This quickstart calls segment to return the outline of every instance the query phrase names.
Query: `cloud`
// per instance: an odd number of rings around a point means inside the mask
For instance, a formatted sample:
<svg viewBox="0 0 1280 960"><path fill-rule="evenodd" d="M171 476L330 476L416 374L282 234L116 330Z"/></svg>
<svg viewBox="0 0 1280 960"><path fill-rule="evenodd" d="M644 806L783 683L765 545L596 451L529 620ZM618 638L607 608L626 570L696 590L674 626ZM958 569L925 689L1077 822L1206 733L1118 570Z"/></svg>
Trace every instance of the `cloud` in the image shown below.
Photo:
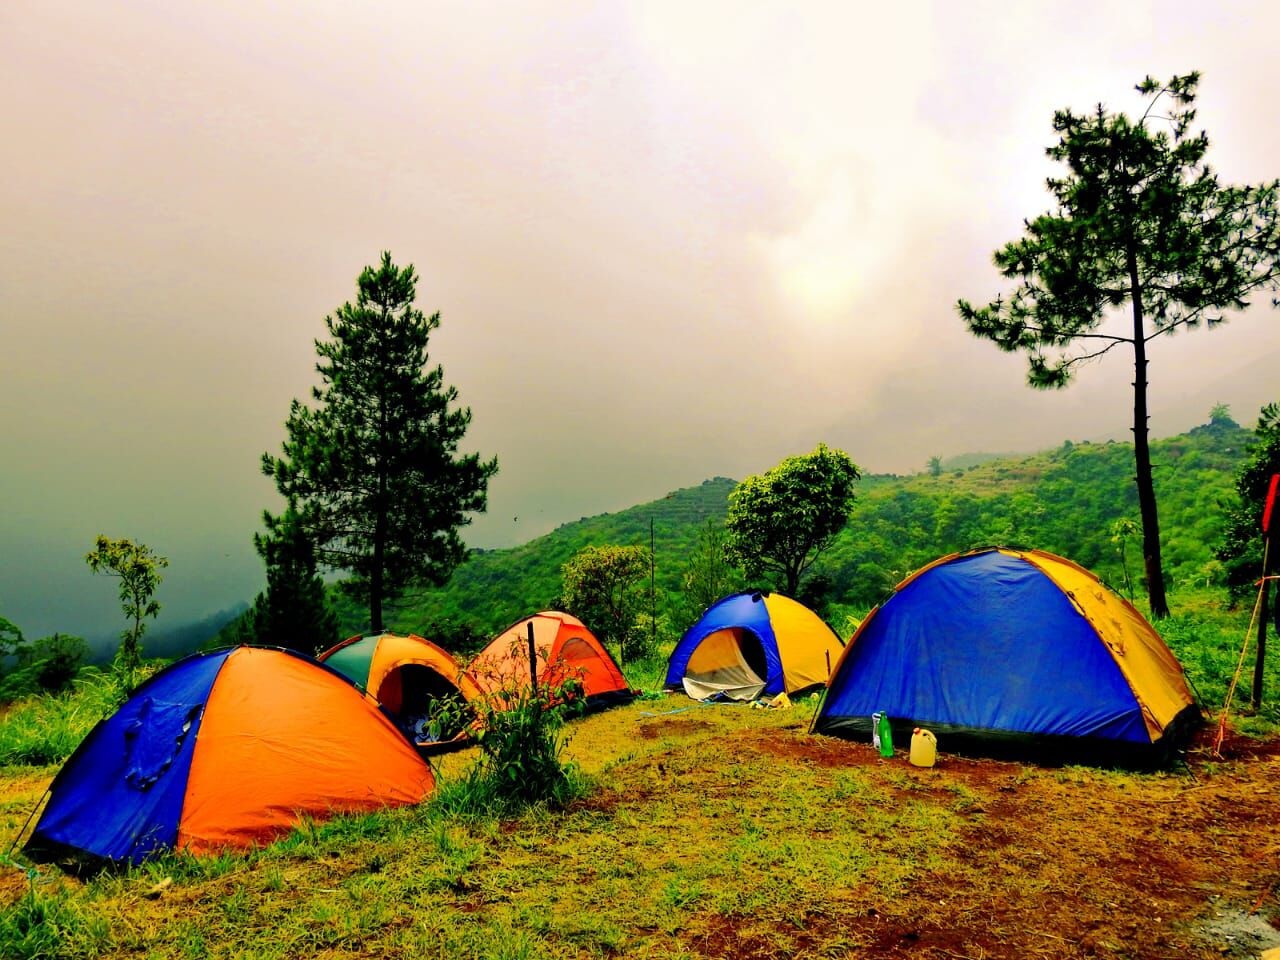
<svg viewBox="0 0 1280 960"><path fill-rule="evenodd" d="M198 616L251 596L263 581L249 538L275 494L256 466L262 451L277 448L290 399L308 394L323 317L353 295L355 275L384 249L419 268L421 305L444 316L432 352L475 415L467 444L501 462L486 515L469 532L479 545L514 543L578 516L619 508L716 474L742 477L825 439L871 470L916 470L931 456L1127 434L1126 364L1108 357L1062 394L1027 391L1023 363L967 336L954 313L955 298L985 299L1001 288L989 255L1046 206L1048 122L1055 107L1136 107L1132 85L1143 76L1203 68L1201 114L1225 178L1244 182L1274 176L1279 133L1266 119L1280 69L1269 52L1279 15L1250 5L803 5L775 3L347 4L116 5L21 1L0 15L0 107L13 134L0 158L0 328L0 432L6 439L0 613L31 631L115 629L112 592L89 578L80 559L98 532L144 540L169 557L165 616ZM1152 370L1153 429L1164 434L1189 427L1220 399L1243 421L1274 394L1275 317L1261 307L1222 330L1161 343Z"/></svg>

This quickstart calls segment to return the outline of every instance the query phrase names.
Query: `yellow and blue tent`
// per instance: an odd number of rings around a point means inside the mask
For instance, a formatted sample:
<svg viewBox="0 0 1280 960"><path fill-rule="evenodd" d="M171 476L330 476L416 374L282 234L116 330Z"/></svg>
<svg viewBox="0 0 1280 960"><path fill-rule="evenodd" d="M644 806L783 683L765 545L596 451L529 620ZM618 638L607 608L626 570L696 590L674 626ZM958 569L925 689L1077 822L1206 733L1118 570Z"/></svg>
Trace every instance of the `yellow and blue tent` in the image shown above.
<svg viewBox="0 0 1280 960"><path fill-rule="evenodd" d="M861 738L870 736L872 713L888 713L894 733L904 737L917 725L935 732L940 749L1096 763L1148 763L1167 759L1202 717L1178 661L1142 614L1082 566L1045 551L993 548L944 556L901 582L891 597L864 618L832 675L827 695L813 723L814 732Z"/></svg>
<svg viewBox="0 0 1280 960"><path fill-rule="evenodd" d="M682 687L689 696L700 700L718 696L738 700L750 700L762 695L790 694L825 683L842 650L841 641L829 625L808 607L784 595L757 591L734 594L715 602L685 634L670 655L666 684L671 689Z"/></svg>

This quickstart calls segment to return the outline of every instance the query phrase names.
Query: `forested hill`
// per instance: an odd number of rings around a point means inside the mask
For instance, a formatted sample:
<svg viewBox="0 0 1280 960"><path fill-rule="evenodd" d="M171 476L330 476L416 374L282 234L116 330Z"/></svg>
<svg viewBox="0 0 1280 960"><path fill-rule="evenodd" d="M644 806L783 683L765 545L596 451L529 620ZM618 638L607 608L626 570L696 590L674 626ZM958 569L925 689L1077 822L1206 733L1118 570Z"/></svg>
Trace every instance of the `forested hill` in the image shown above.
<svg viewBox="0 0 1280 960"><path fill-rule="evenodd" d="M695 487L680 489L650 503L561 525L551 533L510 549L478 550L454 573L447 587L414 593L389 604L384 615L389 629L411 631L436 639L453 641L453 647L467 647L465 633L474 631L477 638L490 636L528 613L554 606L561 587L561 566L584 547L596 545L649 545L651 521L656 565L657 590L663 594L676 592L685 560L697 541L699 529L711 518L723 522L727 509L727 498L737 481L717 476ZM339 596L338 610L344 630L353 635L368 627L363 608Z"/></svg>
<svg viewBox="0 0 1280 960"><path fill-rule="evenodd" d="M831 578L830 602L856 609L877 602L905 574L941 555L979 545L1002 544L1032 546L1059 553L1092 569L1119 590L1125 589L1120 549L1112 537L1115 520L1138 520L1132 445L1127 443L1070 443L1032 456L968 457L945 462L938 475L870 475L858 483L858 500L847 528L813 572ZM560 567L577 551L589 545L648 545L652 520L659 613L667 613L671 629L682 630L681 578L701 528L709 519L723 520L734 480L716 478L649 503L563 525L552 533L512 549L477 551L444 587L407 596L389 608L388 626L465 644L465 634L489 635L531 611L553 605L560 589ZM1152 444L1166 569L1172 588L1214 582L1221 572L1213 556L1235 478L1253 433L1228 421L1217 421ZM1132 534L1124 545L1130 574L1136 581L1141 571L1140 535ZM340 602L344 630L354 633L364 628L361 608L347 601Z"/></svg>

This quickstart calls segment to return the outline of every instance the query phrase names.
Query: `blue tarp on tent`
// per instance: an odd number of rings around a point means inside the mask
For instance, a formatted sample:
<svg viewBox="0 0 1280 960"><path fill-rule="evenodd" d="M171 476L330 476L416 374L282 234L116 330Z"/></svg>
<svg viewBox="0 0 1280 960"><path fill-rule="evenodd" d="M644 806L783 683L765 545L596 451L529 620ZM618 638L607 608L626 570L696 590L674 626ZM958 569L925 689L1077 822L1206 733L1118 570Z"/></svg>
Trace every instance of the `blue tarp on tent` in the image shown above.
<svg viewBox="0 0 1280 960"><path fill-rule="evenodd" d="M185 659L148 682L115 714L96 727L54 780L51 799L39 823L40 841L88 851L104 858L138 862L157 852L173 847L181 818L192 757L204 706L230 650Z"/></svg>

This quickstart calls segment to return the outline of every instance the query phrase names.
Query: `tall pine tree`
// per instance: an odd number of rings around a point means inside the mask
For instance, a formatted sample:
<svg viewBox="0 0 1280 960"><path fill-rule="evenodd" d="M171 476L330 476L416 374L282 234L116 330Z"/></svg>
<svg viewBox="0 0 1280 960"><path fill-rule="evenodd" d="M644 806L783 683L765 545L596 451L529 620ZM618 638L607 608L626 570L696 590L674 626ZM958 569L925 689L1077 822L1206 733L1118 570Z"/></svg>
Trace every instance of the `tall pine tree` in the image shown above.
<svg viewBox="0 0 1280 960"><path fill-rule="evenodd" d="M314 407L292 401L281 457L263 454L262 465L297 516L297 528L310 540L320 565L351 574L344 586L368 602L370 631L382 631L384 601L413 582L442 584L467 554L457 530L471 521L467 514L485 510L488 479L497 471L497 459L482 461L478 454L458 455L458 447L471 421L470 409L455 406L457 389L445 384L442 366L428 367L428 341L440 322L439 312L428 317L415 307L417 276L412 265L398 268L385 252L378 267L366 267L359 277L356 303L347 303L324 320L331 339L316 342L321 385L313 389Z"/></svg>
<svg viewBox="0 0 1280 960"><path fill-rule="evenodd" d="M1258 186L1222 186L1205 160L1209 142L1205 133L1190 134L1199 74L1192 73L1161 84L1148 77L1136 89L1150 99L1146 112L1136 123L1123 113L1058 111L1052 123L1060 140L1045 152L1067 166L1063 176L1047 183L1058 209L1026 223L1026 235L995 252L994 261L1002 275L1018 282L1012 294L979 308L961 299L957 307L970 332L995 343L1001 350L1027 353L1031 386L1048 389L1067 385L1076 367L1123 345L1132 351L1134 376L1133 425L1137 488L1148 599L1154 617L1167 616L1157 507L1148 439L1148 342L1178 329L1221 324L1225 311L1244 308L1253 292L1280 285L1280 222L1277 217L1277 180Z"/></svg>

